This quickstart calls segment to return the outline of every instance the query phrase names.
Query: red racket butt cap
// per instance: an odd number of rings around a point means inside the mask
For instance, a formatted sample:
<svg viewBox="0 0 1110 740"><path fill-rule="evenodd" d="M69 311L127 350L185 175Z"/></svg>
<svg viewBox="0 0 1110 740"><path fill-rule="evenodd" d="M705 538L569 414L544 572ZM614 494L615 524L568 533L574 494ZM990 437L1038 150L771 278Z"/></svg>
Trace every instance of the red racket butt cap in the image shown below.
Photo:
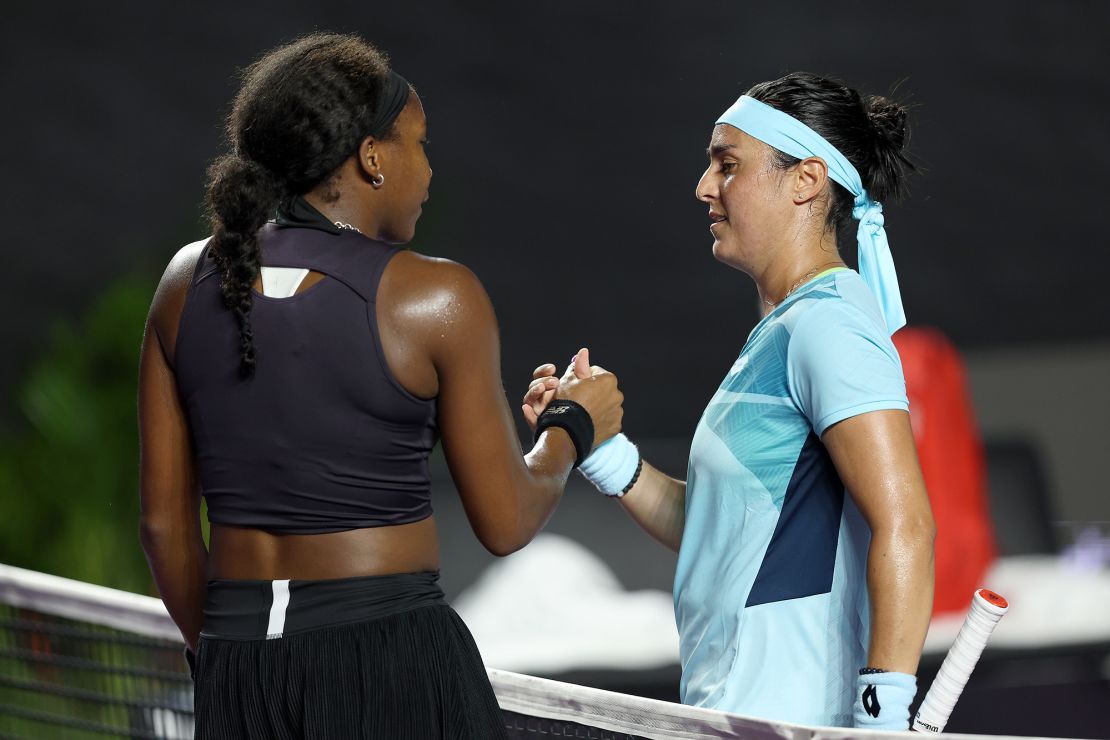
<svg viewBox="0 0 1110 740"><path fill-rule="evenodd" d="M1008 608L1008 603L1006 599L1000 595L990 590L984 588L979 590L978 594L987 601L1001 608Z"/></svg>

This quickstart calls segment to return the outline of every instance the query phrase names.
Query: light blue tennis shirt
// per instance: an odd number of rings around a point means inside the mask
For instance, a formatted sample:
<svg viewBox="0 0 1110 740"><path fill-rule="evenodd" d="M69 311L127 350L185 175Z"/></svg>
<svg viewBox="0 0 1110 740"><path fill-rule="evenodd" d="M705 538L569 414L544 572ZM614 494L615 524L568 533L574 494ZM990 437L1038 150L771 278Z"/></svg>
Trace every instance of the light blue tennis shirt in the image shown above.
<svg viewBox="0 0 1110 740"><path fill-rule="evenodd" d="M798 289L759 322L701 418L692 443L686 494L686 521L675 578L674 601L682 664L681 695L683 703L748 715L812 725L851 726L858 670L866 665L869 630L866 560L871 532L846 491L819 437L833 424L853 416L881 409L909 410L901 364L875 296L856 272L843 268L821 274Z"/></svg>

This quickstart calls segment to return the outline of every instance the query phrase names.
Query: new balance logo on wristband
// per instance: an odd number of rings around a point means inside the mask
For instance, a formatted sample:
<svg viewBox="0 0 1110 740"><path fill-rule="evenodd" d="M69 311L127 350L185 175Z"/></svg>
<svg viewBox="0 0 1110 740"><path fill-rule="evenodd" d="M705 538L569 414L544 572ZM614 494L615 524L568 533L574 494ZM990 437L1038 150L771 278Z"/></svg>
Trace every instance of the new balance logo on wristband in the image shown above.
<svg viewBox="0 0 1110 740"><path fill-rule="evenodd" d="M549 427L556 426L565 430L570 437L575 447L576 454L575 467L578 467L593 448L594 434L593 422L587 410L575 402L568 399L558 399L553 401L540 416L537 422L534 439L538 441L541 434Z"/></svg>
<svg viewBox="0 0 1110 740"><path fill-rule="evenodd" d="M862 701L864 709L870 717L878 718L880 714L881 708L877 695L877 690L875 685L868 685L862 695Z"/></svg>

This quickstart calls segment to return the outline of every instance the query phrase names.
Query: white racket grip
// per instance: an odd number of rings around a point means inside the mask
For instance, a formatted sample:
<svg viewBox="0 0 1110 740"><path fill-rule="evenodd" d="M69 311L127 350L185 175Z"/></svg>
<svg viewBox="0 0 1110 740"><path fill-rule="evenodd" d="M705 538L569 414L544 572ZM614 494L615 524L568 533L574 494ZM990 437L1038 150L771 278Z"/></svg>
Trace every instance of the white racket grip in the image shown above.
<svg viewBox="0 0 1110 740"><path fill-rule="evenodd" d="M914 719L913 729L922 732L939 733L943 731L954 707L972 672L994 628L1008 609L1008 603L1003 597L985 588L975 592L969 613Z"/></svg>

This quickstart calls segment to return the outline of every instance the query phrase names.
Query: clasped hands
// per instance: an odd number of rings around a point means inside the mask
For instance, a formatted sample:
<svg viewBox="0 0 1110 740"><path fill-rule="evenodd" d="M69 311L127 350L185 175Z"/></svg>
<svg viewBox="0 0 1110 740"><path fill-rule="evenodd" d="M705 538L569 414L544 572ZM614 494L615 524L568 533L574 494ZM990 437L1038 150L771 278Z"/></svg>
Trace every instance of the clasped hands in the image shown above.
<svg viewBox="0 0 1110 740"><path fill-rule="evenodd" d="M623 394L619 389L616 375L599 366L590 365L588 348L581 348L561 377L556 377L557 369L556 364L548 363L537 367L533 374L533 378L523 398L522 409L524 417L530 428L535 430L538 419L553 399L563 399L576 402L586 409L594 425L594 449L620 432L623 418Z"/></svg>

